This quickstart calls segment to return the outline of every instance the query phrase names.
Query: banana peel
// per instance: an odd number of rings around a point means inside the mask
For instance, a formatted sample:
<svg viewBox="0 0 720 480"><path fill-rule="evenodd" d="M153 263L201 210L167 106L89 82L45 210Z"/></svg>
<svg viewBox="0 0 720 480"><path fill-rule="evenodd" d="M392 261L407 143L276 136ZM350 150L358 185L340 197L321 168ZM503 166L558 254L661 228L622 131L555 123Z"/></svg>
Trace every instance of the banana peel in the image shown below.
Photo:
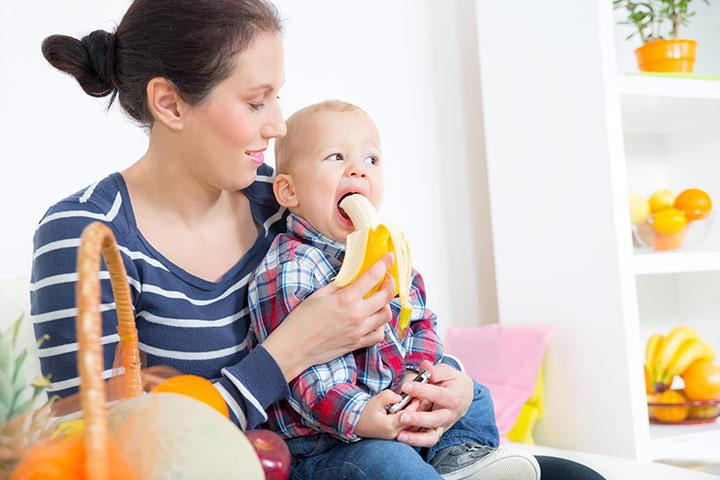
<svg viewBox="0 0 720 480"><path fill-rule="evenodd" d="M352 220L355 230L347 236L345 256L340 270L334 281L340 288L352 283L356 280L387 253L394 252L395 261L387 272L394 278L395 288L394 295L399 297L401 308L397 326L397 332L400 339L405 338L412 308L409 297L412 266L409 245L403 232L394 226L381 223L374 208L367 198L359 194L353 194L343 198L339 205ZM384 281L380 280L370 291L365 294L365 299L379 289Z"/></svg>

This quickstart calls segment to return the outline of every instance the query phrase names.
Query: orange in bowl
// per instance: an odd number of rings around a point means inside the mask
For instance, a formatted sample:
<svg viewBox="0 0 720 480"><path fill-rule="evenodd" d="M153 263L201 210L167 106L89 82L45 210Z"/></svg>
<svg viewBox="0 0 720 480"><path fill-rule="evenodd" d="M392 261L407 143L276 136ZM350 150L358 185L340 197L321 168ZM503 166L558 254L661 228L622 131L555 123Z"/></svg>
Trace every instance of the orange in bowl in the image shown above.
<svg viewBox="0 0 720 480"><path fill-rule="evenodd" d="M696 361L690 365L686 371L682 375L685 385L685 392L689 399L694 400L711 400L720 399L720 366L708 361Z"/></svg>
<svg viewBox="0 0 720 480"><path fill-rule="evenodd" d="M653 228L657 233L665 235L671 235L679 232L685 228L687 224L687 219L684 212L675 208L667 208L655 214L652 219L652 224Z"/></svg>
<svg viewBox="0 0 720 480"><path fill-rule="evenodd" d="M712 202L710 196L702 190L698 189L689 189L680 193L675 200L673 206L674 208L683 211L688 221L692 221L705 218L709 215L712 209Z"/></svg>

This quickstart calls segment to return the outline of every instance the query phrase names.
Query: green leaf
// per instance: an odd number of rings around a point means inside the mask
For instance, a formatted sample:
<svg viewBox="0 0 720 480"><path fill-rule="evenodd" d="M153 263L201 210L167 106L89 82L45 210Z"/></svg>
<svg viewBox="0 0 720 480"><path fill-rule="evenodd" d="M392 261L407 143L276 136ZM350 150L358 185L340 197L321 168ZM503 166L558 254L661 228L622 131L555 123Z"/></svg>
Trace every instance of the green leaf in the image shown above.
<svg viewBox="0 0 720 480"><path fill-rule="evenodd" d="M13 377L12 382L15 390L18 390L26 385L27 378L25 378L27 365L28 353L27 349L24 349L18 356L15 360L15 364Z"/></svg>
<svg viewBox="0 0 720 480"><path fill-rule="evenodd" d="M11 327L12 333L12 344L15 348L21 325L21 322L23 318L23 314L21 314L14 322Z"/></svg>
<svg viewBox="0 0 720 480"><path fill-rule="evenodd" d="M9 372L4 371L0 371L0 403L8 405L12 402L14 395L12 387L12 378Z"/></svg>
<svg viewBox="0 0 720 480"><path fill-rule="evenodd" d="M1 402L0 403L0 424L1 424L5 423L10 420L9 416L10 412L9 406L7 406Z"/></svg>
<svg viewBox="0 0 720 480"><path fill-rule="evenodd" d="M35 398L30 398L29 400L25 401L18 406L14 408L11 414L11 419L25 414L31 411L34 403Z"/></svg>
<svg viewBox="0 0 720 480"><path fill-rule="evenodd" d="M10 336L6 334L4 335L0 335L0 372L8 372L10 369L12 364L13 350Z"/></svg>

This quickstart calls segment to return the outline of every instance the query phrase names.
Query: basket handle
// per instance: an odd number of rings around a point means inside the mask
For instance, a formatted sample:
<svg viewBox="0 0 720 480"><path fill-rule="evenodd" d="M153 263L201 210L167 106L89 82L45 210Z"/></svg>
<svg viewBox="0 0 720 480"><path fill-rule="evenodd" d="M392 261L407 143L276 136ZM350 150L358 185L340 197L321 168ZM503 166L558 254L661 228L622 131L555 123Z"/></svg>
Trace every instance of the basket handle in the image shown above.
<svg viewBox="0 0 720 480"><path fill-rule="evenodd" d="M100 312L100 281L101 253L104 258L109 272L116 308L120 341L124 342L122 352L122 365L124 369L124 394L130 397L142 394L141 368L136 327L127 275L115 238L110 228L99 222L93 222L83 230L78 251L77 264L78 280L76 286L76 303L78 310L76 325L78 344L78 367L80 378L81 404L85 420L86 471L89 479L109 479L110 466L108 460L108 428L106 416L106 403L104 382L102 376L104 365L103 347L101 343L102 319Z"/></svg>

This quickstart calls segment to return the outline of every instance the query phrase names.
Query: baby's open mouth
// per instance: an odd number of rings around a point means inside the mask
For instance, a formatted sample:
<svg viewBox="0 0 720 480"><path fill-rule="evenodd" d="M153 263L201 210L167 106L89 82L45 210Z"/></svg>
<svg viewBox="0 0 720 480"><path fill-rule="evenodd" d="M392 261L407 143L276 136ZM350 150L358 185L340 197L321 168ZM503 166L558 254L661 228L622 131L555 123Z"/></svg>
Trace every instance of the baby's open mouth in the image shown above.
<svg viewBox="0 0 720 480"><path fill-rule="evenodd" d="M340 214L343 218L352 223L352 221L345 211L344 211L340 205L344 199L351 195L357 194L361 194L358 192L349 192L341 196L337 203L337 207Z"/></svg>

